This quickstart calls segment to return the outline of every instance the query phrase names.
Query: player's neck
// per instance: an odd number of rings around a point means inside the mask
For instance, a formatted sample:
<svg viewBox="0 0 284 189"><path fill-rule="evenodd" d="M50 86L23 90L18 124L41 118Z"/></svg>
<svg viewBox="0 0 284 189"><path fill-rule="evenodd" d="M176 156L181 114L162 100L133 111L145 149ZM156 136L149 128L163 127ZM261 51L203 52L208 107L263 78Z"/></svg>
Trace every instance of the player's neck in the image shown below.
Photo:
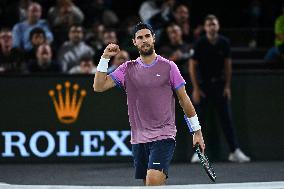
<svg viewBox="0 0 284 189"><path fill-rule="evenodd" d="M151 64L155 59L157 56L157 55L154 51L151 55L145 56L140 55L140 57L143 63L147 64Z"/></svg>

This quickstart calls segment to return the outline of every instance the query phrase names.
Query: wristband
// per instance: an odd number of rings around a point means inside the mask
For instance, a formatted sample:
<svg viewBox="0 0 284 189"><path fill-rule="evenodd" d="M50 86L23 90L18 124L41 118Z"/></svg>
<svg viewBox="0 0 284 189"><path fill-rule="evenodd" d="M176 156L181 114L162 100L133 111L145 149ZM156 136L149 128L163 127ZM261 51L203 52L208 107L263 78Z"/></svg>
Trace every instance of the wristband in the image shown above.
<svg viewBox="0 0 284 189"><path fill-rule="evenodd" d="M198 118L197 114L194 116L189 118L185 115L184 117L188 127L190 131L190 132L194 132L200 130L201 128Z"/></svg>
<svg viewBox="0 0 284 189"><path fill-rule="evenodd" d="M103 72L107 73L108 65L108 61L109 63L110 59L108 59L101 57L101 58L97 67L97 71L102 72Z"/></svg>

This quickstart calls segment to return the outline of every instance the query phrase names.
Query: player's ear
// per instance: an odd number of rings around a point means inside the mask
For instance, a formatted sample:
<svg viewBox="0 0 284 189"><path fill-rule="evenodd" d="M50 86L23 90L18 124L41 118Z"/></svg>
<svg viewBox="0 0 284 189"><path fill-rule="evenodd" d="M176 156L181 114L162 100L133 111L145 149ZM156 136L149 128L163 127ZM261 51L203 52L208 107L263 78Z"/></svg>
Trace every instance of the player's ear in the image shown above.
<svg viewBox="0 0 284 189"><path fill-rule="evenodd" d="M156 38L154 33L153 35L153 42L155 43Z"/></svg>

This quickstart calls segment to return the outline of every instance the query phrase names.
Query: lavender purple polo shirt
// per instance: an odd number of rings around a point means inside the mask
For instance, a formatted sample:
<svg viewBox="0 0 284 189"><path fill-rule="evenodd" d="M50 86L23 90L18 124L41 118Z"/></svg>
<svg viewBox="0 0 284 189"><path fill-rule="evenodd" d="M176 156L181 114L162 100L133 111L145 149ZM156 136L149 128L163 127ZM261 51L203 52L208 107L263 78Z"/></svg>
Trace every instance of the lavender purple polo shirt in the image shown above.
<svg viewBox="0 0 284 189"><path fill-rule="evenodd" d="M153 141L171 138L175 139L176 134L175 117L175 100L173 91L176 90L185 85L185 81L181 75L176 64L158 55L151 65L143 63L140 58L132 61L128 61L119 66L115 71L110 74L116 85L125 89L127 96L128 112L131 129L131 144L152 142Z"/></svg>

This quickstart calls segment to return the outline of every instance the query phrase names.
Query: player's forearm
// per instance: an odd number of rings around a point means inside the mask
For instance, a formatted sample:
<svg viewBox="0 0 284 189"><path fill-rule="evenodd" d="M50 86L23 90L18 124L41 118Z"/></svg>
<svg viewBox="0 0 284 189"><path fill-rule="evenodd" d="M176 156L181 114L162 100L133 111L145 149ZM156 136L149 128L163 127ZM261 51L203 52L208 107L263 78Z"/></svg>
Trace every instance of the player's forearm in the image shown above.
<svg viewBox="0 0 284 189"><path fill-rule="evenodd" d="M189 69L190 77L193 88L197 88L198 90L199 86L197 81L197 77L196 68L197 62L194 60L190 60Z"/></svg>
<svg viewBox="0 0 284 189"><path fill-rule="evenodd" d="M185 115L185 119L189 128L190 132L195 132L201 129L201 127L198 120L198 116L197 115L194 107L189 97L186 93L185 88L183 87L177 91L177 95L179 100L179 102L184 111Z"/></svg>
<svg viewBox="0 0 284 189"><path fill-rule="evenodd" d="M107 73L103 72L98 72L100 71L96 72L94 80L94 84L93 85L94 91L99 92L103 92L105 90L104 87L107 80Z"/></svg>
<svg viewBox="0 0 284 189"><path fill-rule="evenodd" d="M187 117L192 117L196 115L196 112L194 107L189 97L185 98L187 99L180 99L179 102L181 106L182 107L184 112Z"/></svg>
<svg viewBox="0 0 284 189"><path fill-rule="evenodd" d="M230 88L231 86L232 69L231 59L226 59L225 62L224 72L225 76L225 88Z"/></svg>
<svg viewBox="0 0 284 189"><path fill-rule="evenodd" d="M104 87L107 81L107 75L108 63L110 59L110 57L105 55L105 53L104 53L101 58L97 67L97 71L95 75L93 87L95 92L102 92L106 90L105 87Z"/></svg>
<svg viewBox="0 0 284 189"><path fill-rule="evenodd" d="M196 134L200 134L202 135L201 131L201 127L199 123L198 117L194 108L194 107L191 102L189 98L184 102L180 102L182 107L183 107L184 112L186 117L185 118L188 126L190 130L190 132L192 132Z"/></svg>

